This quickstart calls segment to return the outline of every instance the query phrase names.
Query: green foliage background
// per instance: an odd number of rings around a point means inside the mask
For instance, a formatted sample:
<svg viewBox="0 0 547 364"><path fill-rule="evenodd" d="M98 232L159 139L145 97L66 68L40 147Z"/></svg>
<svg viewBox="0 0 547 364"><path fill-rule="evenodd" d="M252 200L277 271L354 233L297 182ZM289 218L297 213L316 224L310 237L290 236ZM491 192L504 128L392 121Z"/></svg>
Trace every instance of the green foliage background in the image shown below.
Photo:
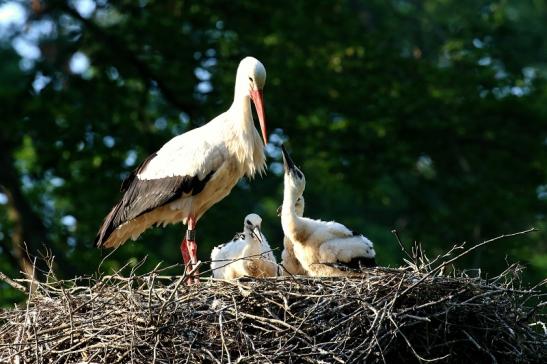
<svg viewBox="0 0 547 364"><path fill-rule="evenodd" d="M241 227L244 215L253 211L263 215L265 232L273 247L280 247L283 233L275 211L281 200L282 183L279 144L284 140L307 176L306 216L338 220L373 239L381 265L397 265L402 258L391 230L399 230L405 242L420 241L431 255L447 250L454 242L475 241L531 227L544 228L547 203L547 115L546 66L547 2L535 0L497 0L489 1L423 0L243 1L107 0L47 1L0 1L0 27L0 271L17 278L22 264L21 241L25 241L31 255L54 254L59 277L107 272L149 256L141 270L149 269L158 263L173 264L180 262L179 244L184 229L180 226L150 230L136 242L129 242L99 264L107 253L93 247L93 238L104 216L119 197L118 186L129 171L173 136L203 124L227 108L231 102L236 67L241 58L252 54L265 64L268 74L265 94L271 144L267 148L269 173L252 181L242 180L227 198L210 210L199 223L198 236L201 260L207 260L212 246L230 239ZM528 267L526 278L536 282L547 274L547 236L544 230L524 237L505 240L483 249L459 264L461 268L479 268L493 275L517 260ZM7 304L22 299L0 281L0 303Z"/></svg>

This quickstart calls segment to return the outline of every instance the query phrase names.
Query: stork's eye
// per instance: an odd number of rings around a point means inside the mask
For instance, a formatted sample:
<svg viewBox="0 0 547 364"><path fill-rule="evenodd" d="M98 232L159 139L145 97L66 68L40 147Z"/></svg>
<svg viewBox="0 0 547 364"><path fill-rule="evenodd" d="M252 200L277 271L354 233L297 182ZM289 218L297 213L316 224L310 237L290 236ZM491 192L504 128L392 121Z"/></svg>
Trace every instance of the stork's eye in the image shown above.
<svg viewBox="0 0 547 364"><path fill-rule="evenodd" d="M251 220L246 220L246 224L248 225L252 225L253 224L249 221Z"/></svg>
<svg viewBox="0 0 547 364"><path fill-rule="evenodd" d="M255 82L254 81L252 77L249 77L249 79L251 82Z"/></svg>

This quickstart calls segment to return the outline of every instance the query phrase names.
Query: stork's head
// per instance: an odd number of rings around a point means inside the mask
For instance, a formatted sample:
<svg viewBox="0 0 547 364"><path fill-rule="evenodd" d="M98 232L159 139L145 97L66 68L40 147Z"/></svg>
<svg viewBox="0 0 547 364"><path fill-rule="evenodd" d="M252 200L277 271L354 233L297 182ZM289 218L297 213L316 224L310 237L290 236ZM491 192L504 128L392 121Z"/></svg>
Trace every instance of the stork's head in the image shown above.
<svg viewBox="0 0 547 364"><path fill-rule="evenodd" d="M298 169L292 160L289 154L283 144L281 147L282 149L284 165L284 172L285 170L284 179L285 189L289 189L291 192L297 196L302 196L305 188L306 183L304 174Z"/></svg>
<svg viewBox="0 0 547 364"><path fill-rule="evenodd" d="M261 224L262 218L258 215L253 213L246 216L244 222L244 233L248 236L254 238L260 242L262 242Z"/></svg>
<svg viewBox="0 0 547 364"><path fill-rule="evenodd" d="M263 96L263 90L266 80L266 71L264 66L260 61L253 57L245 57L240 63L238 67L236 79L236 87L235 91L236 97L246 96L251 98L256 109L264 141L267 145L267 135Z"/></svg>
<svg viewBox="0 0 547 364"><path fill-rule="evenodd" d="M295 205L295 209L296 215L302 217L304 212L305 205L305 201L303 196L301 196L297 198ZM278 207L277 211L277 215L280 216L281 216L282 210L282 205Z"/></svg>

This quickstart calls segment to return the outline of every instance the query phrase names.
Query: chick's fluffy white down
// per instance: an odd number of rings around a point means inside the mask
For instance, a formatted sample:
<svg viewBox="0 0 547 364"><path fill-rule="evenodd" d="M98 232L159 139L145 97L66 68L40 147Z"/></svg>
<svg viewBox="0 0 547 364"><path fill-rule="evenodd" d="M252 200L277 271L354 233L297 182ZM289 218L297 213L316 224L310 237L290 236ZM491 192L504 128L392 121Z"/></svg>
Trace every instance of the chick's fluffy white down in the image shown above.
<svg viewBox="0 0 547 364"><path fill-rule="evenodd" d="M211 254L211 267L214 278L230 280L245 276L260 277L267 277L276 276L278 271L276 260L267 241L263 239L262 243L251 238L246 238L242 235L237 239L214 248Z"/></svg>

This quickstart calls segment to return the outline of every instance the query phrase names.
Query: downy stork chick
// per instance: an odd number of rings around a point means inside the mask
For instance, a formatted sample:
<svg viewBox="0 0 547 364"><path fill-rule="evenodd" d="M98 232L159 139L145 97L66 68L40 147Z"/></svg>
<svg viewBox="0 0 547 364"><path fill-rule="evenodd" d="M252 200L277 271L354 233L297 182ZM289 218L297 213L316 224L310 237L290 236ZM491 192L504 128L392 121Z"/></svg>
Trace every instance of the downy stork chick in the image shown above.
<svg viewBox="0 0 547 364"><path fill-rule="evenodd" d="M197 262L197 248L195 233L197 222L209 208L227 196L238 181L245 175L250 178L265 171L264 146L267 142L266 123L263 101L263 90L266 80L266 70L260 61L252 57L246 57L240 63L237 70L233 102L229 109L201 127L186 132L171 139L156 152L144 160L128 177L122 184L121 191L123 195L120 201L113 207L100 228L95 241L99 247L110 248L119 246L129 239L137 239L144 231L153 226L181 223L187 225L187 232L181 244L181 252L187 269L194 269ZM254 124L251 106L251 101L255 105L262 134L262 139Z"/></svg>
<svg viewBox="0 0 547 364"><path fill-rule="evenodd" d="M261 231L261 224L262 220L260 216L256 214L250 214L245 217L243 233L236 234L232 241L218 246L214 248L211 254L211 267L214 278L230 280L245 276L258 277L270 277L277 276L278 268L275 257L272 252L267 240Z"/></svg>
<svg viewBox="0 0 547 364"><path fill-rule="evenodd" d="M282 146L284 165L284 197L281 217L283 230L288 239L292 241L295 256L301 264L305 271L311 276L338 276L351 274L352 269L375 266L375 253L372 242L362 235L357 235L343 225L334 221L328 222L298 216L295 207L297 198L303 194L306 182L304 174L296 167L286 149Z"/></svg>
<svg viewBox="0 0 547 364"><path fill-rule="evenodd" d="M281 256L282 257L281 268L282 274L286 276L293 275L305 275L307 274L303 267L294 254L293 243L285 234L283 241L284 249ZM305 205L305 201L303 196L299 196L296 201L295 206L295 211L297 216L302 217L304 212ZM277 211L279 216L281 216L282 210L282 206L280 206Z"/></svg>

